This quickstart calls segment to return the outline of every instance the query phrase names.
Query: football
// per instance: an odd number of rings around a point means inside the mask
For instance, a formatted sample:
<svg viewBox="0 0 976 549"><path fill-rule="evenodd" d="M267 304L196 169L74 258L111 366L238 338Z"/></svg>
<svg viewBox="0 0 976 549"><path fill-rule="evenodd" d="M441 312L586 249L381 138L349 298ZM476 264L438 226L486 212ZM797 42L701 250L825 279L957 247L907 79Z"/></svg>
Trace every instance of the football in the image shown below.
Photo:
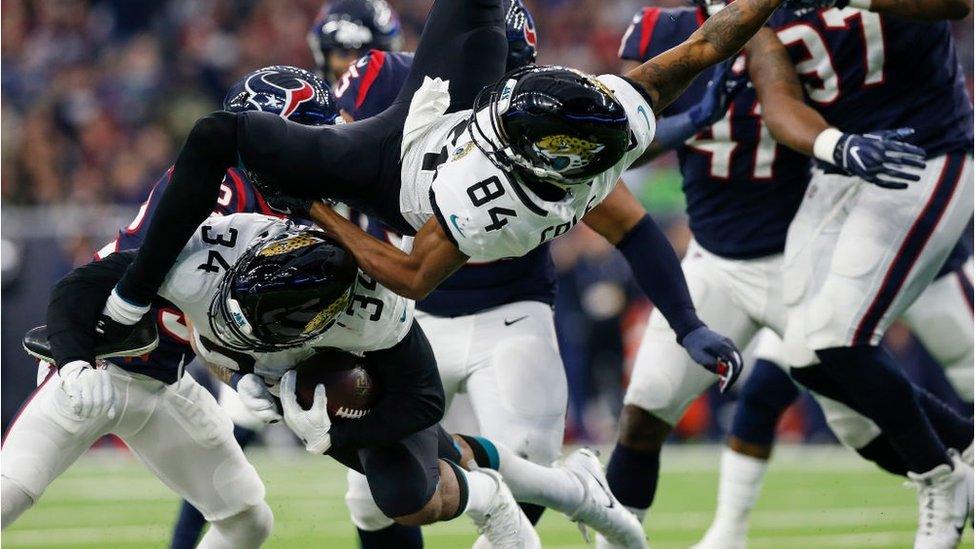
<svg viewBox="0 0 976 549"><path fill-rule="evenodd" d="M316 385L323 384L326 389L328 411L333 418L358 419L366 415L377 401L378 391L372 377L364 367L362 357L336 350L322 350L295 366L297 374L296 393L299 405L308 410L312 406Z"/></svg>

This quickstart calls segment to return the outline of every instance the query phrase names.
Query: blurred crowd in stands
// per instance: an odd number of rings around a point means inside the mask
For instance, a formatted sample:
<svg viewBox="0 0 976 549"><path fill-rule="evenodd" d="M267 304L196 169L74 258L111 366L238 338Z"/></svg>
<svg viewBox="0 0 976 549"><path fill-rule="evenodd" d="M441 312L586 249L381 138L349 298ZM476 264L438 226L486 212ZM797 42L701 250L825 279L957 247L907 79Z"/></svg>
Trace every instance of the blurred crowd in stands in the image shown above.
<svg viewBox="0 0 976 549"><path fill-rule="evenodd" d="M228 85L245 72L270 64L314 65L305 36L323 0L2 0L2 173L3 206L121 204L135 206L146 198L148 189L171 162L183 138L197 116L216 109ZM619 407L629 359L635 351L650 306L633 285L627 265L603 240L582 229L556 243L554 254L560 273L557 320L571 390L570 437L605 439ZM595 73L617 71L619 39L642 2L638 0L526 0L537 24L541 63L562 63ZM689 235L682 218L682 203L673 158L667 155L629 181L659 220L667 224L680 255ZM718 434L722 415L718 395L707 395L687 416L678 435ZM430 0L389 0L400 16L407 50L414 47ZM961 59L972 90L973 25L970 18L955 25ZM100 243L81 235L65 244L65 266L87 260ZM785 423L799 437L820 437L817 418L800 407ZM684 5L683 0L664 0L655 5Z"/></svg>

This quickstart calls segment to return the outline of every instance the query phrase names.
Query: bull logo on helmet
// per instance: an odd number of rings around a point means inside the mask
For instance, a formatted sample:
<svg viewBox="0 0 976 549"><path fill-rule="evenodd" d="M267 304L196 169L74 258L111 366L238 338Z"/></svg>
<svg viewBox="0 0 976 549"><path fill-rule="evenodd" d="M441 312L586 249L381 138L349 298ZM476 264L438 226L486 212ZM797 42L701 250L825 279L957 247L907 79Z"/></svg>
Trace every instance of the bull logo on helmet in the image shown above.
<svg viewBox="0 0 976 549"><path fill-rule="evenodd" d="M595 155L604 149L603 145L583 139L562 134L546 136L533 143L533 147L540 156L546 159L550 167L558 172L562 172L583 167L589 164Z"/></svg>

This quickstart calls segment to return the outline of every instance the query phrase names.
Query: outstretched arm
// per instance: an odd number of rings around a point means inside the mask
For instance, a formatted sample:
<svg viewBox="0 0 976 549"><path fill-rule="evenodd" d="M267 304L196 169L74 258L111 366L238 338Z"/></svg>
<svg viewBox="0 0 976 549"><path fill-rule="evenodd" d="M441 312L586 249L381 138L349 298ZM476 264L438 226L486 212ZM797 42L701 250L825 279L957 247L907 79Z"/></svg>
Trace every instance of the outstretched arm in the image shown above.
<svg viewBox="0 0 976 549"><path fill-rule="evenodd" d="M644 87L650 96L654 112L660 112L683 92L696 76L708 67L730 57L741 49L762 26L783 0L736 0L711 17L684 42L644 63L625 75Z"/></svg>
<svg viewBox="0 0 976 549"><path fill-rule="evenodd" d="M712 331L698 318L678 259L667 239L643 208L621 182L604 201L585 215L583 221L617 247L627 260L639 285L664 316L675 333L678 341L695 361L719 376L721 390L724 391L734 383L742 369L742 360L734 344L723 336Z"/></svg>
<svg viewBox="0 0 976 549"><path fill-rule="evenodd" d="M435 219L431 219L419 230L414 239L412 250L409 254L368 234L359 227L337 213L329 206L321 202L315 202L310 209L311 218L338 239L353 255L364 272L378 282L392 291L405 297L418 300L423 299L445 279L464 264L468 259L446 235Z"/></svg>
<svg viewBox="0 0 976 549"><path fill-rule="evenodd" d="M924 150L904 142L913 132L906 128L863 135L849 134L830 126L818 112L805 103L803 90L794 66L784 46L772 30L764 27L748 44L748 70L762 108L762 117L774 139L797 151L838 167L848 173L880 186L895 189L905 188L910 182L919 180L919 176L905 168L924 168Z"/></svg>
<svg viewBox="0 0 976 549"><path fill-rule="evenodd" d="M830 127L824 118L816 111L805 103L804 92L792 61L785 48L772 29L762 28L747 45L749 75L762 106L762 118L774 139L792 149L809 156L814 155L814 142L819 134Z"/></svg>

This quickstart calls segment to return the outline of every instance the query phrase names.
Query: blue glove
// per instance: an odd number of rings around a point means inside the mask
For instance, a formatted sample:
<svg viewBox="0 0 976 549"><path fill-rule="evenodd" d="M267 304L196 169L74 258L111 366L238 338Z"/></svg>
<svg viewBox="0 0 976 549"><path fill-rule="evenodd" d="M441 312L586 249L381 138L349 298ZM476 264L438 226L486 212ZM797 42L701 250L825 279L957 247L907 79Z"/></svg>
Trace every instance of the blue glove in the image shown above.
<svg viewBox="0 0 976 549"><path fill-rule="evenodd" d="M718 376L720 392L724 393L733 385L743 370L743 362L739 351L731 340L711 330L704 325L689 333L682 339L681 343L693 360Z"/></svg>
<svg viewBox="0 0 976 549"><path fill-rule="evenodd" d="M744 75L730 77L732 60L728 60L715 66L701 101L682 113L660 119L656 125L655 140L662 150L677 148L701 129L714 123L723 117L727 110L729 102L746 86L747 80Z"/></svg>
<svg viewBox="0 0 976 549"><path fill-rule="evenodd" d="M904 141L915 133L910 127L861 135L855 134L842 134L834 147L832 155L834 164L849 174L884 188L893 189L907 189L908 183L920 180L920 174L908 172L905 168L925 168L925 150Z"/></svg>

